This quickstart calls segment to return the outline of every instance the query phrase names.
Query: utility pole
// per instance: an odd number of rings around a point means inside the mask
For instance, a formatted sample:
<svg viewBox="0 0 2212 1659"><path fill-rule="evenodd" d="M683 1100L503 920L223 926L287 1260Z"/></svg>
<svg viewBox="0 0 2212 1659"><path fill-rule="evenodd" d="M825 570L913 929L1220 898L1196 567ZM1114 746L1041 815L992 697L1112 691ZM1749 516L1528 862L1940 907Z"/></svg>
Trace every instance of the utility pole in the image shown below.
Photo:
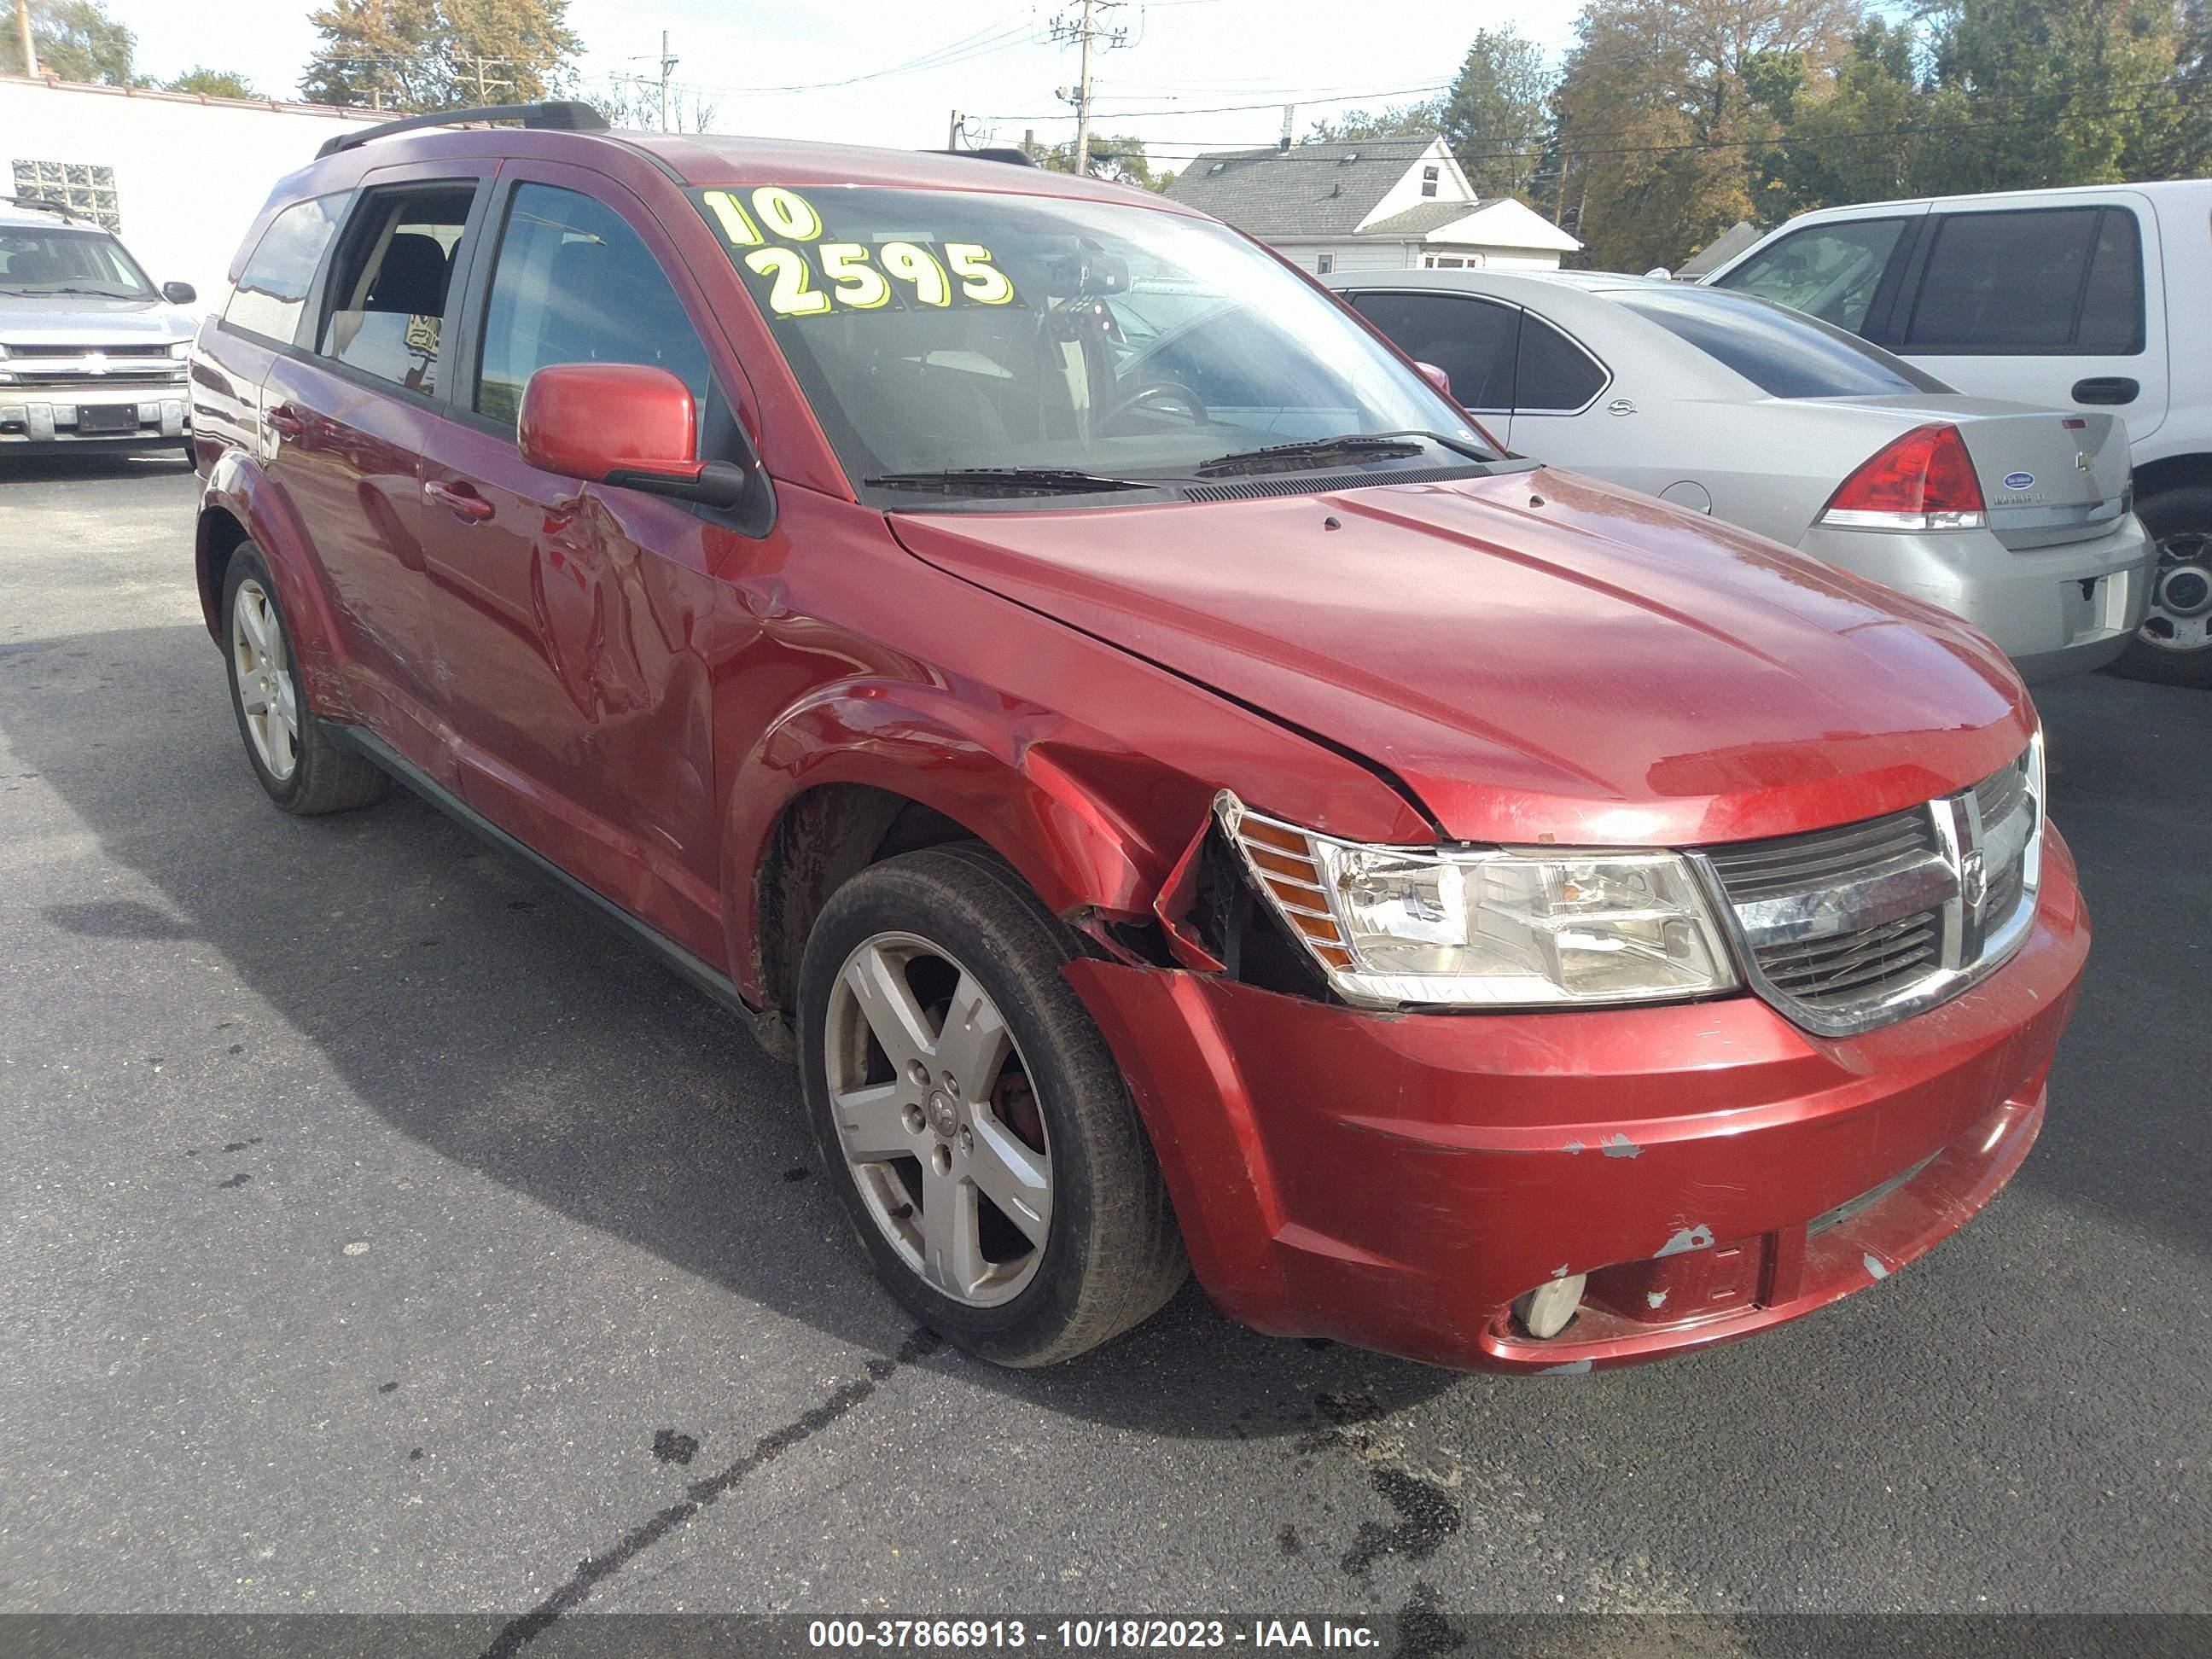
<svg viewBox="0 0 2212 1659"><path fill-rule="evenodd" d="M465 72L472 72L475 83L477 106L482 106L490 102L490 91L495 88L513 88L516 83L508 78L488 76L487 70L493 65L507 65L509 59L476 54L456 54L458 63L467 67Z"/></svg>
<svg viewBox="0 0 2212 1659"><path fill-rule="evenodd" d="M956 150L962 148L963 125L962 113L957 109L951 111L946 144L947 150Z"/></svg>
<svg viewBox="0 0 2212 1659"><path fill-rule="evenodd" d="M1092 56L1094 41L1101 41L1107 48L1125 44L1128 36L1126 28L1103 29L1096 21L1099 15L1119 9L1124 0L1080 0L1079 20L1057 19L1051 27L1051 38L1058 41L1075 40L1079 46L1079 77L1072 98L1063 90L1061 95L1076 106L1078 125L1073 171L1079 176L1087 174L1090 155L1090 130L1092 99Z"/></svg>
<svg viewBox="0 0 2212 1659"><path fill-rule="evenodd" d="M36 77L38 71L36 56L27 0L15 0L15 13L23 64L23 73L27 77Z"/></svg>
<svg viewBox="0 0 2212 1659"><path fill-rule="evenodd" d="M659 95L659 127L664 133L670 130L670 83L673 70L679 60L672 53L670 33L664 29L661 39Z"/></svg>

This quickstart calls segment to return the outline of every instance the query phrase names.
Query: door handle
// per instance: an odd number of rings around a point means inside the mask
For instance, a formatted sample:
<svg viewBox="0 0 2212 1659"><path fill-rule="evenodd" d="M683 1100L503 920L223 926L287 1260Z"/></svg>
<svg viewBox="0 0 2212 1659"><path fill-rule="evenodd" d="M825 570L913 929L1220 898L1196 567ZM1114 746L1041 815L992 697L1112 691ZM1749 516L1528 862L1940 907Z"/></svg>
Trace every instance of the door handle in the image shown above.
<svg viewBox="0 0 2212 1659"><path fill-rule="evenodd" d="M465 521L473 523L482 522L494 517L495 507L465 483L432 480L424 484L425 494Z"/></svg>
<svg viewBox="0 0 2212 1659"><path fill-rule="evenodd" d="M266 426L279 437L285 440L298 440L306 428L301 416L288 405L279 404L265 410L264 417Z"/></svg>
<svg viewBox="0 0 2212 1659"><path fill-rule="evenodd" d="M2137 380L2127 377L2113 376L2086 378L2075 383L2070 391L2072 399L2080 404L2119 405L2133 403L2142 389Z"/></svg>

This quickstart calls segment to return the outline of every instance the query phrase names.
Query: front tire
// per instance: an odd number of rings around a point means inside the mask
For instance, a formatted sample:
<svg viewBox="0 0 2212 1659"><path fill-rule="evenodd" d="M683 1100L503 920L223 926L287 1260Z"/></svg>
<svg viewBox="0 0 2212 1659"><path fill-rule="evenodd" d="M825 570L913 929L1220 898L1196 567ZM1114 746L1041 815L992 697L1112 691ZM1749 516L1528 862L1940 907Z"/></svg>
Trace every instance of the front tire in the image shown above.
<svg viewBox="0 0 2212 1659"><path fill-rule="evenodd" d="M303 817L347 810L375 801L390 786L387 776L363 757L341 744L313 711L294 653L291 634L264 556L249 540L234 548L226 572L223 599L224 640L234 714L254 775L270 799L285 811Z"/></svg>
<svg viewBox="0 0 2212 1659"><path fill-rule="evenodd" d="M2125 678L2202 689L2212 687L2212 488L2191 488L2163 491L2142 501L2136 511L2160 550L2149 608L2143 623L2112 672Z"/></svg>
<svg viewBox="0 0 2212 1659"><path fill-rule="evenodd" d="M809 937L800 969L799 1010L801 1079L822 1155L862 1243L887 1287L924 1323L978 1356L1010 1367L1050 1364L1091 1349L1151 1316L1178 1288L1188 1269L1157 1163L1109 1048L1061 973L1079 944L1002 860L978 845L965 842L906 854L866 869L833 894Z"/></svg>

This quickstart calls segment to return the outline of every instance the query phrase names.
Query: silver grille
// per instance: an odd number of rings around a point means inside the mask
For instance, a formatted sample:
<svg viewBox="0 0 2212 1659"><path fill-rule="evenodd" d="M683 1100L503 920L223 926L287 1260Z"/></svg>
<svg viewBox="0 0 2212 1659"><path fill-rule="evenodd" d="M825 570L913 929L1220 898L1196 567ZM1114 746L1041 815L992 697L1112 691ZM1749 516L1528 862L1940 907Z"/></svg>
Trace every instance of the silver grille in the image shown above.
<svg viewBox="0 0 2212 1659"><path fill-rule="evenodd" d="M2040 757L2033 744L2018 760L1966 791L1885 817L1798 836L1705 849L1698 859L1725 904L1754 988L1795 1022L1825 1036L1852 1035L1933 1005L2000 965L2024 939L2032 919L2041 839Z"/></svg>

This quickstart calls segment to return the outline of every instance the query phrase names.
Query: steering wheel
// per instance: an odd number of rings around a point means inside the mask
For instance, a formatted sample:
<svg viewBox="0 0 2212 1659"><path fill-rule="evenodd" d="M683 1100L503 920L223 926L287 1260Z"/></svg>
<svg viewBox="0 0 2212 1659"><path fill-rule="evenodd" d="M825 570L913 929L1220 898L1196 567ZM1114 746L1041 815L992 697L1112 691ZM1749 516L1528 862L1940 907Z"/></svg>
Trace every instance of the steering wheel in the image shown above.
<svg viewBox="0 0 2212 1659"><path fill-rule="evenodd" d="M1100 428L1109 428L1126 415L1154 397L1166 396L1182 403L1190 414L1194 425L1210 424L1208 410L1198 395L1185 385L1168 379L1144 382L1117 398L1096 422Z"/></svg>

